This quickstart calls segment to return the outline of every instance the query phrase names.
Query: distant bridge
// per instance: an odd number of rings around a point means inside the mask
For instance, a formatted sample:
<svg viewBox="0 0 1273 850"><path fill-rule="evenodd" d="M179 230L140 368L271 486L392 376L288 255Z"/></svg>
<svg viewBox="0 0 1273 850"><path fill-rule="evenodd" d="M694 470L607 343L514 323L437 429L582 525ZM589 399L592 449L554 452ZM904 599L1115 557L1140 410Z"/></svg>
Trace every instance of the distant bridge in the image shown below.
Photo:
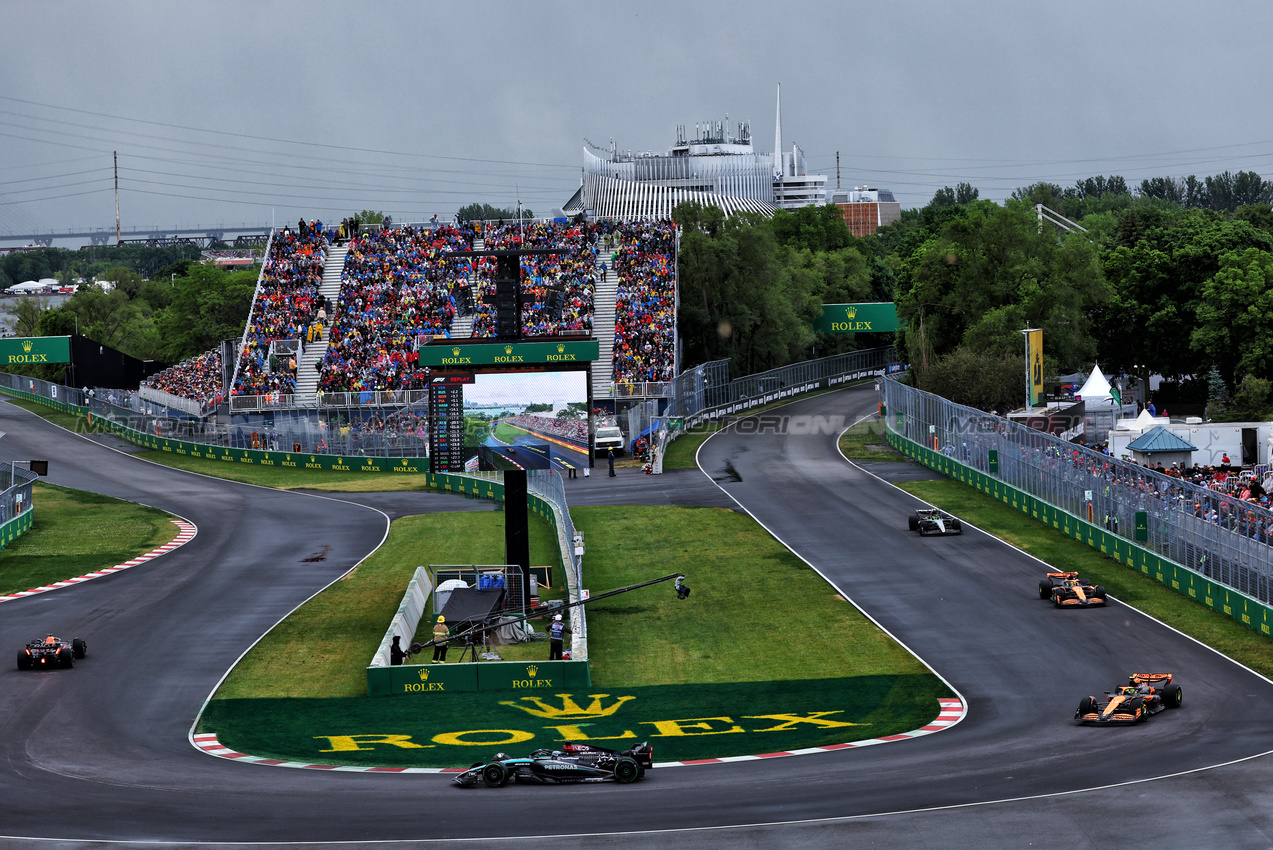
<svg viewBox="0 0 1273 850"><path fill-rule="evenodd" d="M213 241L224 241L226 234L255 235L267 235L271 228L267 225L244 225L238 226L219 225L206 227L161 229L157 228L137 228L121 231L120 236L123 241L132 243L161 244L174 244L175 240L185 240L175 244L197 244L204 248ZM98 228L93 230L48 231L39 233L13 234L0 233L0 243L20 242L24 245L50 247L54 239L88 239L92 245L107 245L115 243L116 231ZM14 249L1 247L0 251Z"/></svg>

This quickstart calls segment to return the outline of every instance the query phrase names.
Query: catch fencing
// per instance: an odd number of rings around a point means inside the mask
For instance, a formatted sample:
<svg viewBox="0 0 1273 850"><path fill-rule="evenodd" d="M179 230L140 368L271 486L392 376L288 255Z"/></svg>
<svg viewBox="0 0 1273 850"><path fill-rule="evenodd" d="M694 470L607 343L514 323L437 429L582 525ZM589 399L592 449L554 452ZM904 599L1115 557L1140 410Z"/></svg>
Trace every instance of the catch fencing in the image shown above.
<svg viewBox="0 0 1273 850"><path fill-rule="evenodd" d="M709 362L679 374L670 383L665 413L651 421L652 472L661 473L664 454L668 445L681 434L705 423L814 390L828 388L863 378L900 370L897 353L893 346L844 353L798 363L731 380L728 359Z"/></svg>
<svg viewBox="0 0 1273 850"><path fill-rule="evenodd" d="M1000 496L1026 510L1034 499L1057 524L1061 518L1048 509L1060 510L1090 541L1101 540L1101 549L1126 552L1129 564L1133 548L1141 548L1208 581L1267 606L1273 601L1273 512L1219 490L1197 485L1103 454L1012 421L957 404L886 378L880 384L888 434L923 449L912 456L953 475L972 474L984 483L999 482L1007 486ZM1233 605L1211 604L1212 593L1203 601L1267 633L1271 625L1267 609L1258 612L1261 623L1231 610ZM1181 579L1170 580L1177 589L1197 597L1193 590L1181 586Z"/></svg>

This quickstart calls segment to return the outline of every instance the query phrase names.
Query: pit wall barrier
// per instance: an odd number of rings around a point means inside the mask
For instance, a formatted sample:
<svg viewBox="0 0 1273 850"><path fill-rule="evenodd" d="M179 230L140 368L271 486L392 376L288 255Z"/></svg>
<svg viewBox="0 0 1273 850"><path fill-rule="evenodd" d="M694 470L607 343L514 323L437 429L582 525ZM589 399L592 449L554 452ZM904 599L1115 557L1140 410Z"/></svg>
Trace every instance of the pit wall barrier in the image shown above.
<svg viewBox="0 0 1273 850"><path fill-rule="evenodd" d="M1272 610L1257 600L1213 581L1101 527L1086 521L939 452L912 441L886 428L884 437L895 450L933 470L976 489L1043 523L1160 582L1208 607L1266 635L1273 629Z"/></svg>

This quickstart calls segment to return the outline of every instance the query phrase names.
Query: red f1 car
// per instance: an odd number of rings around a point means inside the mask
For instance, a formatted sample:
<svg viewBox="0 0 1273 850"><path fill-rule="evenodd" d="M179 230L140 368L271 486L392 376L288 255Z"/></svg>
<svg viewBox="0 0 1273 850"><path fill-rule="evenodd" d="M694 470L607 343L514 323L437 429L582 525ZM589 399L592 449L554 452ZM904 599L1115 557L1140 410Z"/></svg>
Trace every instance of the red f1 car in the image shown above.
<svg viewBox="0 0 1273 850"><path fill-rule="evenodd" d="M74 638L72 642L68 643L53 635L49 635L43 639L31 642L17 654L17 665L19 670L45 669L57 667L68 668L73 667L75 660L85 657L87 650L86 642L80 638Z"/></svg>
<svg viewBox="0 0 1273 850"><path fill-rule="evenodd" d="M1131 674L1128 684L1106 693L1103 706L1095 697L1089 696L1082 700L1075 714L1075 719L1084 725L1123 724L1134 724L1168 708L1179 708L1182 703L1182 688L1173 682L1173 674L1167 673Z"/></svg>

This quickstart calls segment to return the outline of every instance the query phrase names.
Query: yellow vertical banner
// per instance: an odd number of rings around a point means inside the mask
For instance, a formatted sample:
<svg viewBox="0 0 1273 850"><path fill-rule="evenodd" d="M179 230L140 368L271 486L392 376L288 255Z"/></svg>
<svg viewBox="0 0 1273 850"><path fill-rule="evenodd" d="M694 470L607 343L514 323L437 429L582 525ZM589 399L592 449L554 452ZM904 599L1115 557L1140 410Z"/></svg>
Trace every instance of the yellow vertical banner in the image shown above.
<svg viewBox="0 0 1273 850"><path fill-rule="evenodd" d="M1042 329L1031 329L1026 332L1028 381L1029 394L1028 405L1033 407L1041 403L1043 396Z"/></svg>

